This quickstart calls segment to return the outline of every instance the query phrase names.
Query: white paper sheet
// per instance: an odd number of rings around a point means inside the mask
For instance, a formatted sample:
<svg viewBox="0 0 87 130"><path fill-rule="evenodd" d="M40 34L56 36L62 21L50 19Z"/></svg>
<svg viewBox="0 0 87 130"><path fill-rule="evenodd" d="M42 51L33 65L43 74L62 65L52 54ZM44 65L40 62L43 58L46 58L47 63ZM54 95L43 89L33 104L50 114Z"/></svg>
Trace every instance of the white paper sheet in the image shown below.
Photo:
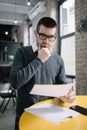
<svg viewBox="0 0 87 130"><path fill-rule="evenodd" d="M29 112L46 120L47 120L52 123L57 124L63 121L65 121L78 115L79 113L70 109L63 107L55 105L49 103L45 103L40 105L27 108L25 108L25 111Z"/></svg>
<svg viewBox="0 0 87 130"><path fill-rule="evenodd" d="M41 84L37 85L39 84L34 85L33 89L31 90L30 94L34 94L39 95L48 96L52 97L50 96L54 97L58 97L66 95L72 88L73 84L71 82L70 84L66 84L56 85L39 85Z"/></svg>

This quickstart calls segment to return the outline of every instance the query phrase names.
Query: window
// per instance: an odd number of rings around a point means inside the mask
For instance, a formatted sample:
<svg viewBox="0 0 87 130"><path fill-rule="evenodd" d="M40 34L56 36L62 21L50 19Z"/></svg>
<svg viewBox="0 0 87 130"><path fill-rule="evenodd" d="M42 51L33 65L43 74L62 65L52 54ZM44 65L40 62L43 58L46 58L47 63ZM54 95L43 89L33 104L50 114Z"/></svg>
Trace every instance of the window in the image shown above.
<svg viewBox="0 0 87 130"><path fill-rule="evenodd" d="M65 1L61 6L60 4L60 34L61 36L71 33L75 31L75 13L74 0L69 0Z"/></svg>
<svg viewBox="0 0 87 130"><path fill-rule="evenodd" d="M60 0L64 2L59 3L61 2L59 0L58 4L58 8L59 16L58 15L59 21L58 19L59 23L59 44L60 48L59 46L60 49L59 50L60 54L62 57L64 61L65 67L65 71L66 75L75 76L75 2L74 4L75 0Z"/></svg>
<svg viewBox="0 0 87 130"><path fill-rule="evenodd" d="M65 69L66 75L75 75L75 46L74 42L75 44L75 40L74 36L70 36L70 37L65 38L61 40L61 55L63 58L65 66Z"/></svg>

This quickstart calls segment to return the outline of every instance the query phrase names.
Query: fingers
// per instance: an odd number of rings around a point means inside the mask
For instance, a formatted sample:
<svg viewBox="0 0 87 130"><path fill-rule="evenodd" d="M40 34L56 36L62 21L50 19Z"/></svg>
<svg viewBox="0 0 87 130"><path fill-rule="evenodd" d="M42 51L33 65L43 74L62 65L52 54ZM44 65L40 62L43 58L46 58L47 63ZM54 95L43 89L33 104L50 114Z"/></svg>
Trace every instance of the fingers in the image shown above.
<svg viewBox="0 0 87 130"><path fill-rule="evenodd" d="M76 95L76 86L77 85L73 84L72 88L71 88L67 94L68 95L72 95L70 96Z"/></svg>
<svg viewBox="0 0 87 130"><path fill-rule="evenodd" d="M76 92L74 91L72 91L67 94L67 95L59 97L63 102L71 103L75 100L76 94Z"/></svg>
<svg viewBox="0 0 87 130"><path fill-rule="evenodd" d="M63 102L72 103L74 101L76 96L74 94L73 96L67 95L69 96L65 96L59 97L61 101L62 100Z"/></svg>
<svg viewBox="0 0 87 130"><path fill-rule="evenodd" d="M58 98L60 99L64 102L71 103L75 100L76 94L76 86L77 85L73 84L72 88L71 88L67 94L68 95L65 95Z"/></svg>
<svg viewBox="0 0 87 130"><path fill-rule="evenodd" d="M49 49L47 48L40 48L40 45L39 47L38 53L38 57L43 63L47 60L48 60L51 55L51 53Z"/></svg>

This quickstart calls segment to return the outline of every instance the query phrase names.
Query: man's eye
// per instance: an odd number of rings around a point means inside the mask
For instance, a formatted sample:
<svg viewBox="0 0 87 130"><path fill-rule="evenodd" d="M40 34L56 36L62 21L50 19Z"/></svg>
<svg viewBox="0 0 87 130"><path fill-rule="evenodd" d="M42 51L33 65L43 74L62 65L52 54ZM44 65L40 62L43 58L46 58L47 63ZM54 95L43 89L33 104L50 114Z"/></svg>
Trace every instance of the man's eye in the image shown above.
<svg viewBox="0 0 87 130"><path fill-rule="evenodd" d="M54 36L49 36L49 38L54 38Z"/></svg>
<svg viewBox="0 0 87 130"><path fill-rule="evenodd" d="M39 35L42 37L46 37L47 36L43 34Z"/></svg>
<svg viewBox="0 0 87 130"><path fill-rule="evenodd" d="M56 36L49 36L49 38L54 38Z"/></svg>

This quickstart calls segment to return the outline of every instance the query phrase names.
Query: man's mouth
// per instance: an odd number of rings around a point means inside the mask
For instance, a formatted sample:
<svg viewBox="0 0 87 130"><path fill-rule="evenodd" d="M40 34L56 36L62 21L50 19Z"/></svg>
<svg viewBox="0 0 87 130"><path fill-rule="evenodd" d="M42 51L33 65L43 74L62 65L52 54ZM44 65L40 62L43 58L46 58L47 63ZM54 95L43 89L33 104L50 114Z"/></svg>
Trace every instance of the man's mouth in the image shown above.
<svg viewBox="0 0 87 130"><path fill-rule="evenodd" d="M40 45L40 48L46 48L48 47L44 45Z"/></svg>

